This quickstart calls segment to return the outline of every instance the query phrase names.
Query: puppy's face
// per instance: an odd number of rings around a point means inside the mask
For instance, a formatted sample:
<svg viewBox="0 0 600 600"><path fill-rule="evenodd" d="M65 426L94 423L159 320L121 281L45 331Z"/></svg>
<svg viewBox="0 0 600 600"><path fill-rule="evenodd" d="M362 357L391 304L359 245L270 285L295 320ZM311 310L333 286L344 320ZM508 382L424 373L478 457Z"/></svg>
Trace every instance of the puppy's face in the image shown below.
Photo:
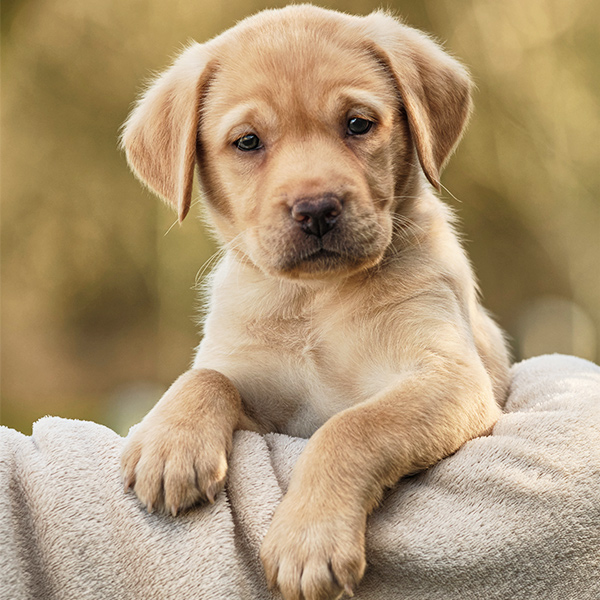
<svg viewBox="0 0 600 600"><path fill-rule="evenodd" d="M418 168L437 188L440 171L458 140L470 110L470 81L464 69L429 39L380 11L365 17L353 17L303 4L257 14L205 44L193 44L145 93L125 125L123 140L129 162L139 178L177 208L182 221L190 206L194 168L197 164L212 223L227 246L271 276L290 278L326 278L368 268L380 261L391 241L394 216L404 195L415 191Z"/></svg>
<svg viewBox="0 0 600 600"><path fill-rule="evenodd" d="M326 39L317 39L309 32L301 32L290 39L276 36L244 40L221 60L208 85L203 104L200 130L201 150L200 169L214 221L222 236L265 272L277 276L296 278L316 278L363 269L377 263L390 243L392 228L392 208L397 175L394 165L403 164L411 149L406 120L401 118L399 94L391 76L367 49L360 51L342 47Z"/></svg>

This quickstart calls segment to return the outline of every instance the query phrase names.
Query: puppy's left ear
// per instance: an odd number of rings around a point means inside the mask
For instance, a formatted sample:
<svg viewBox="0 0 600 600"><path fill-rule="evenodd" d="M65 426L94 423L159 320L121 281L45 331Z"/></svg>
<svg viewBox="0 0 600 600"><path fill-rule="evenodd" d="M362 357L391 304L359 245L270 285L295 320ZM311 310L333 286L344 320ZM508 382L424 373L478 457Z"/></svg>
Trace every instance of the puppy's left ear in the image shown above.
<svg viewBox="0 0 600 600"><path fill-rule="evenodd" d="M203 86L209 76L209 53L205 45L195 43L182 53L171 67L158 77L141 98L124 125L121 142L126 152L128 163L140 180L177 210L180 223L190 208L200 116L200 105Z"/></svg>
<svg viewBox="0 0 600 600"><path fill-rule="evenodd" d="M423 172L436 189L440 191L440 173L460 139L471 112L472 105L471 96L472 82L466 69L446 53L434 42L422 33L401 23L391 16L383 12L375 12L364 18L368 36L376 45L375 52L392 72L406 111L410 130Z"/></svg>

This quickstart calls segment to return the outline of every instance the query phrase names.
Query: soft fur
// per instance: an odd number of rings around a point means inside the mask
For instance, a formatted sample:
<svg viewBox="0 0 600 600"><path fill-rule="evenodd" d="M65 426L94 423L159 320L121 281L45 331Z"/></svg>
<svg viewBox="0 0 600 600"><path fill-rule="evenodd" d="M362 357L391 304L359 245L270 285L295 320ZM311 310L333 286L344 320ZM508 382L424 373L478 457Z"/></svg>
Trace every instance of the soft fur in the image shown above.
<svg viewBox="0 0 600 600"><path fill-rule="evenodd" d="M212 501L224 483L233 430L240 428L279 432L311 438L295 467L288 491L277 511L260 551L269 582L278 586L286 600L335 598L354 589L365 569L364 541L366 518L388 486L456 451L464 442L488 431L498 418L506 395L508 360L502 334L479 303L471 268L454 232L451 213L429 186L439 187L440 172L459 139L471 110L471 83L466 70L428 38L382 12L356 17L305 5L259 13L207 43L192 45L145 93L126 124L122 140L131 166L141 180L176 208L181 221L189 211L194 168L197 164L209 218L226 252L212 276L208 314L193 368L179 378L130 438L121 462L125 480L146 506L176 513L204 498ZM309 234L306 228L325 205L331 229L321 235ZM236 147L237 140L250 133L259 136L262 146L248 153ZM373 122L366 134L352 135L348 128L353 117Z"/></svg>

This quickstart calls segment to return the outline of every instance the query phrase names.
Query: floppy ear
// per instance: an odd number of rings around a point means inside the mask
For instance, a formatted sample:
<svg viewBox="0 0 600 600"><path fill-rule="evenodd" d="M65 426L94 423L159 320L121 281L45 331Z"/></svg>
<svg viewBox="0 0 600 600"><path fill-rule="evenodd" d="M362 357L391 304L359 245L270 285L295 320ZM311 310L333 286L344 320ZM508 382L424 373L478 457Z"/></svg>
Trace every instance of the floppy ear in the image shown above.
<svg viewBox="0 0 600 600"><path fill-rule="evenodd" d="M182 53L172 66L156 79L140 99L124 125L121 143L126 152L128 163L138 178L177 210L180 222L184 219L190 207L200 114L200 104L203 84L208 78L208 65L209 54L204 45L195 43Z"/></svg>
<svg viewBox="0 0 600 600"><path fill-rule="evenodd" d="M369 36L384 54L378 53L393 74L406 111L410 130L422 168L429 181L440 190L440 173L458 142L471 112L471 91L473 84L466 69L441 49L437 44L420 32L402 24L391 16L382 12L375 12L365 18Z"/></svg>

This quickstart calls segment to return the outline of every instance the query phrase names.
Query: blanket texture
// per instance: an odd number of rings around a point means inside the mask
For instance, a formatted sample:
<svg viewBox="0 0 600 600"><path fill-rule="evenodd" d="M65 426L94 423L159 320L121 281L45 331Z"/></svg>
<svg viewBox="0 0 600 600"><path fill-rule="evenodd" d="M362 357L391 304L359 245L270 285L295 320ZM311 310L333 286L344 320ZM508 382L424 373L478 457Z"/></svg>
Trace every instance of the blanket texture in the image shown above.
<svg viewBox="0 0 600 600"><path fill-rule="evenodd" d="M537 600L600 599L600 367L577 358L554 355L530 359L513 367L512 387L505 412L490 436L477 438L429 470L399 482L369 519L367 534L367 572L355 595L358 600ZM291 470L307 441L276 434L236 433L227 486L214 505L201 506L177 518L145 512L132 493L124 494L119 473L119 456L124 440L109 429L93 423L46 417L35 424L31 438L6 428L0 428L0 598L8 600L183 600L256 600L276 598L267 589L257 552L275 509L287 487Z"/></svg>

